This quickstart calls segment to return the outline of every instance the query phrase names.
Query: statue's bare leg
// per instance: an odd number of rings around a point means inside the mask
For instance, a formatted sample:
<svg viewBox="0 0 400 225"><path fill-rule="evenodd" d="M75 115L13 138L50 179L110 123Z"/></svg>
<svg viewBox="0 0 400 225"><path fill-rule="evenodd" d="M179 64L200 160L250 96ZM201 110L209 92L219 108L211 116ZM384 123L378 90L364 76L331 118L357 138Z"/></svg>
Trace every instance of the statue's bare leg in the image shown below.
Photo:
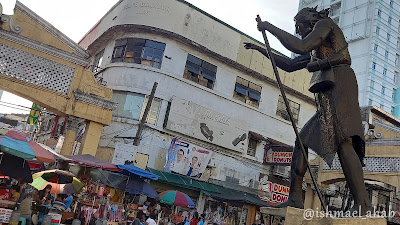
<svg viewBox="0 0 400 225"><path fill-rule="evenodd" d="M365 187L362 166L358 156L355 151L352 144L352 140L353 139L349 138L342 142L339 148L338 153L339 158L344 175L354 200L354 206L352 207L352 211L354 210L358 211L361 206L361 214L365 215L366 211L371 210L371 204Z"/></svg>
<svg viewBox="0 0 400 225"><path fill-rule="evenodd" d="M300 147L299 146L297 140L296 142L292 159L290 175L290 193L287 201L283 203L278 206L279 208L289 206L299 208L304 208L302 189L303 178L306 172L307 168L306 160L305 160ZM305 149L308 154L308 150L306 147Z"/></svg>

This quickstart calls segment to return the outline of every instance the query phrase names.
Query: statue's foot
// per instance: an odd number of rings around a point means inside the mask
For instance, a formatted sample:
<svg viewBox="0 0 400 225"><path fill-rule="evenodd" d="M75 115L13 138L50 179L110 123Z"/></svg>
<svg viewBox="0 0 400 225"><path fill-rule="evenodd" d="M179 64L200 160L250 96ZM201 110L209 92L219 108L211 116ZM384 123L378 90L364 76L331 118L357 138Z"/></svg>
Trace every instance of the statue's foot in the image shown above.
<svg viewBox="0 0 400 225"><path fill-rule="evenodd" d="M304 209L304 205L302 200L288 199L287 201L283 203L276 206L274 207L279 208L284 208L289 206L292 207L302 209Z"/></svg>
<svg viewBox="0 0 400 225"><path fill-rule="evenodd" d="M369 211L369 213L373 213L373 207L371 205L363 204L356 204L349 210L351 214L351 215L355 215L355 217L368 215L367 214Z"/></svg>

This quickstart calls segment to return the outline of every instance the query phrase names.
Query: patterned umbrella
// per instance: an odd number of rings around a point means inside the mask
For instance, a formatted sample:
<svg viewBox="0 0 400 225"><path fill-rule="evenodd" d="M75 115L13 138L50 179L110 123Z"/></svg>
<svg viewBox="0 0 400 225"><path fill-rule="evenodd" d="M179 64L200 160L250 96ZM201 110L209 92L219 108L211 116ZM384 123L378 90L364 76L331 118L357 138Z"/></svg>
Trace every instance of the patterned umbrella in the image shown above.
<svg viewBox="0 0 400 225"><path fill-rule="evenodd" d="M170 191L165 191L159 194L160 200L160 202L171 205L179 206L183 207L194 208L195 206L193 202L190 198L190 197L183 193L182 192L169 190Z"/></svg>
<svg viewBox="0 0 400 225"><path fill-rule="evenodd" d="M9 130L5 135L0 135L0 151L2 151L28 160L36 158L39 162L55 162L55 159L53 155L34 141L30 139L28 134L21 132Z"/></svg>
<svg viewBox="0 0 400 225"><path fill-rule="evenodd" d="M70 172L62 170L46 170L48 171L43 171L32 175L33 179L32 186L39 190L44 189L49 183L52 187L51 192L53 194L65 194L76 193L80 191L83 187L83 183L79 180Z"/></svg>

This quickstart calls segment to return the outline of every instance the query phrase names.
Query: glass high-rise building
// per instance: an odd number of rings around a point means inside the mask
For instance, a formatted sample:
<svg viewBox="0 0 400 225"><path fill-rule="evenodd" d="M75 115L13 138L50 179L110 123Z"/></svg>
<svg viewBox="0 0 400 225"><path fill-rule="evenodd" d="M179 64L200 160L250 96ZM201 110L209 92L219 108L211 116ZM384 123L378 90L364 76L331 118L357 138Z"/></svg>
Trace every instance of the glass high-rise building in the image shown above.
<svg viewBox="0 0 400 225"><path fill-rule="evenodd" d="M318 6L317 11L326 8L331 8L330 16L339 26L343 31L349 45L349 49L352 59L352 67L356 73L359 89L359 100L360 106L366 106L370 105L377 106L388 112L391 112L395 117L400 118L400 79L399 75L400 47L400 0L300 0L299 5L299 10L305 7L313 7Z"/></svg>

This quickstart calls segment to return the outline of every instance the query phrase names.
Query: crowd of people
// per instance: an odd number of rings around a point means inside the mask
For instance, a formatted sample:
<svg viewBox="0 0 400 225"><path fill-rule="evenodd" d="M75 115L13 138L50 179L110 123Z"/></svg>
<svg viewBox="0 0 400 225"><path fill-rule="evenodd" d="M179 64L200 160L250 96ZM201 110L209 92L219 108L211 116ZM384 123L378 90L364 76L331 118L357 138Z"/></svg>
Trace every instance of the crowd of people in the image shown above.
<svg viewBox="0 0 400 225"><path fill-rule="evenodd" d="M0 185L0 190L9 190L8 198L2 199L11 202L16 203L2 206L11 209L16 210L16 212L20 213L20 216L25 218L27 225L32 225L32 216L36 214L39 218L40 213L45 213L47 209L51 208L61 212L67 211L65 212L71 211L71 206L74 198L71 194L67 195L62 194L56 195L51 194L52 185L47 185L44 189L39 191L28 184L16 180L4 179Z"/></svg>
<svg viewBox="0 0 400 225"><path fill-rule="evenodd" d="M200 215L199 213L194 210L184 209L186 208L180 208L174 213L170 205L166 205L162 204L155 200L144 201L143 205L139 205L135 204L127 208L131 211L128 214L129 220L127 221L131 221L131 225L205 225L205 214Z"/></svg>

